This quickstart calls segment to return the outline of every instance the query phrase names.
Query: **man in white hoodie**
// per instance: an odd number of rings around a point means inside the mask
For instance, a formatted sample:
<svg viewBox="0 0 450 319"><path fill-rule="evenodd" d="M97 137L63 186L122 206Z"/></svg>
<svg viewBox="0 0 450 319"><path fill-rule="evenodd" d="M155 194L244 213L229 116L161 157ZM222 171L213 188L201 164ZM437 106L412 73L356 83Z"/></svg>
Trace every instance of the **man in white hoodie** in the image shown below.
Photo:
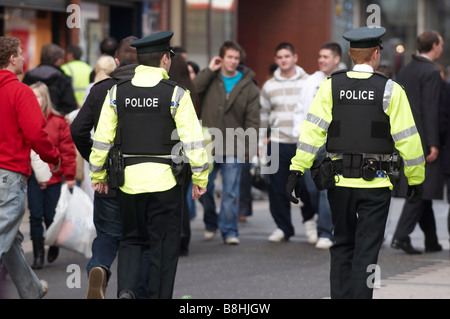
<svg viewBox="0 0 450 319"><path fill-rule="evenodd" d="M298 57L292 44L285 42L278 44L275 50L275 63L279 66L272 77L264 83L260 96L261 114L260 112L261 141L268 144L268 151L279 150L279 168L277 172L270 175L269 193L270 212L278 228L268 237L269 241L276 242L286 241L295 234L291 219L291 204L285 193L285 187L288 177L291 158L296 152L296 143L299 137L293 138L292 133L294 123L293 116L296 105L306 84L306 80L309 76L301 67L297 65ZM301 210L306 233L309 242L317 241L316 225L313 219L314 213L303 178L299 180L302 184L302 193L300 197L303 203ZM269 133L265 134L265 127ZM268 154L272 157L277 154Z"/></svg>

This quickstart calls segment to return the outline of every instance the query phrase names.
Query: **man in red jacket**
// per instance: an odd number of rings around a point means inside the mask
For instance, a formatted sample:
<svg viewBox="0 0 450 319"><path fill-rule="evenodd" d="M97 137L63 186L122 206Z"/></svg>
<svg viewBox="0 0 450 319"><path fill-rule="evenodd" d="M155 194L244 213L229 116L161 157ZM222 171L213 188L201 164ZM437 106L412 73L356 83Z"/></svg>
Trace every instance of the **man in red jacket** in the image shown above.
<svg viewBox="0 0 450 319"><path fill-rule="evenodd" d="M60 155L44 130L45 120L37 100L32 90L18 80L17 75L23 74L23 58L19 40L13 37L0 37L0 102L0 155L0 255L12 280L16 287L21 298L42 298L49 288L45 281L39 280L26 261L21 245L23 234L18 230L25 212L27 185L27 178L31 175L30 152L32 148L43 161L51 164L52 170L57 171L60 165Z"/></svg>

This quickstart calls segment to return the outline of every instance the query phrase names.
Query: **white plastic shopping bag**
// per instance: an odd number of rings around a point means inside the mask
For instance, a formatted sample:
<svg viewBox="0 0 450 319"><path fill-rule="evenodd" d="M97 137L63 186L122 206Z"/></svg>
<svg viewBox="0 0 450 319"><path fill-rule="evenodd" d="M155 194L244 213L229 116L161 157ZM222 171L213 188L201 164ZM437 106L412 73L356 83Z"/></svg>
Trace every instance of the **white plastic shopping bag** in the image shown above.
<svg viewBox="0 0 450 319"><path fill-rule="evenodd" d="M54 220L46 232L45 237L45 244L50 245L54 245L78 252L84 255L85 257L90 258L92 254L91 249L92 242L96 235L96 231L93 222L93 203L89 196L79 187L76 185L71 193L66 184L63 184L60 197L57 206Z"/></svg>

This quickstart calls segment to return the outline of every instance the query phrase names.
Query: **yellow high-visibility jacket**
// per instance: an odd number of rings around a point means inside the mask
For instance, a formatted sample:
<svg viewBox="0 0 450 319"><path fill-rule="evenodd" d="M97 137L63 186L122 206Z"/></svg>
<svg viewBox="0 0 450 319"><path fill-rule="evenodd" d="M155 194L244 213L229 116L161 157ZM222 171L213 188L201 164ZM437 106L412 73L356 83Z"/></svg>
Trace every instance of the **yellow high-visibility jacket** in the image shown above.
<svg viewBox="0 0 450 319"><path fill-rule="evenodd" d="M415 185L423 183L425 176L425 161L420 138L414 120L407 96L403 88L396 82L388 79L383 102L385 112L389 117L391 133L396 147L404 161L404 171L410 185ZM332 96L331 77L322 82L305 119L302 125L296 154L292 159L290 169L303 172L306 168L310 168L319 149L325 142L328 129L332 120L333 102ZM361 178L345 178L341 175L335 177L336 185L342 187L367 188L394 187L386 174L381 174L369 182ZM373 73L349 71L347 75L351 78L365 79L371 77ZM333 159L342 158L342 154L327 154Z"/></svg>
<svg viewBox="0 0 450 319"><path fill-rule="evenodd" d="M64 73L72 78L72 84L75 97L77 102L80 107L83 103L85 92L87 87L90 83L90 75L92 71L92 67L88 64L82 61L78 60L74 60L61 66L61 69Z"/></svg>
<svg viewBox="0 0 450 319"><path fill-rule="evenodd" d="M179 137L191 166L193 183L201 187L206 187L208 182L208 157L205 149L203 133L192 102L189 91L177 86L172 96L171 113L175 121ZM116 112L116 86L113 86L105 98L97 128L94 135L94 141L90 159L90 174L93 183L106 181L106 171L103 167L110 148L114 142L118 120ZM124 185L120 187L121 191L131 194L166 191L172 188L177 184L170 165L151 162L125 166L125 180ZM132 85L139 87L154 87L163 79L168 79L169 77L164 69L139 65L132 80Z"/></svg>

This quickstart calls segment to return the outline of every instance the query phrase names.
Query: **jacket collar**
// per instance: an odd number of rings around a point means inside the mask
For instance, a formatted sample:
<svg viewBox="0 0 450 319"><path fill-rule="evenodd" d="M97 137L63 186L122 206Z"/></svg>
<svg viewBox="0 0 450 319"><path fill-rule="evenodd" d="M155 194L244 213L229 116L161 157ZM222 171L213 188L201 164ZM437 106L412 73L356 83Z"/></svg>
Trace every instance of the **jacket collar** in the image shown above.
<svg viewBox="0 0 450 319"><path fill-rule="evenodd" d="M433 64L435 63L431 60L421 55L412 55L412 58L418 61L431 63Z"/></svg>

